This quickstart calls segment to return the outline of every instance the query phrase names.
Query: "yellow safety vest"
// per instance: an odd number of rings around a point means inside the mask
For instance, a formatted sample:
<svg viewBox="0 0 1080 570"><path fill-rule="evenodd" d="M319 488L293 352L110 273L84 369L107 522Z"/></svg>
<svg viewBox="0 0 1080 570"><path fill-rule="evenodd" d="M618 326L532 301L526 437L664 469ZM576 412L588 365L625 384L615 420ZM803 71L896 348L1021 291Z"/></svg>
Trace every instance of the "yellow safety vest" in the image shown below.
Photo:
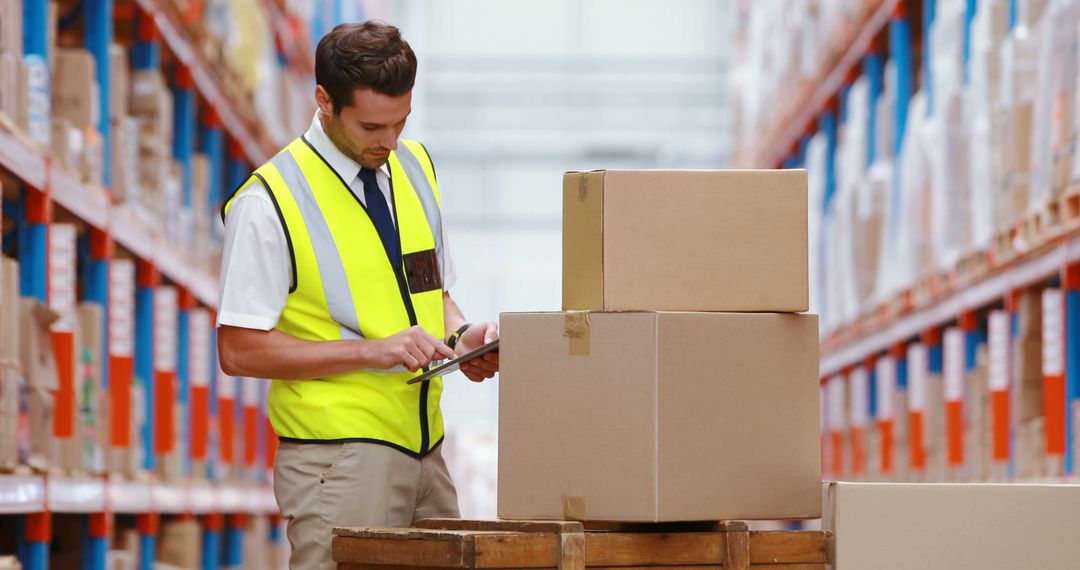
<svg viewBox="0 0 1080 570"><path fill-rule="evenodd" d="M393 267L368 212L348 186L304 137L298 138L256 171L242 187L262 183L274 202L289 245L294 277L289 296L275 328L302 339L324 341L344 339L382 339L419 324L437 338L445 338L442 278L444 263L440 202L433 165L424 147L418 142L402 140L388 159L392 192L390 207L394 211L403 260L400 267ZM372 442L385 444L414 456L422 457L441 442L444 432L440 404L442 378L411 385L405 382L418 373L363 370L311 380L273 380L269 391L268 416L277 434L285 441L316 442ZM231 204L231 198L222 212L226 215Z"/></svg>

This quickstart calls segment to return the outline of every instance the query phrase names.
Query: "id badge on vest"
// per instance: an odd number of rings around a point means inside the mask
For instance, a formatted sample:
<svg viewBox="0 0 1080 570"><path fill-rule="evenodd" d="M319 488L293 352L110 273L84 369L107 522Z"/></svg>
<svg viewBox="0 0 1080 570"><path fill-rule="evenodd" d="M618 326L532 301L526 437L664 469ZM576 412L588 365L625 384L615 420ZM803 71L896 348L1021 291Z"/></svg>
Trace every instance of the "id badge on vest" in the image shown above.
<svg viewBox="0 0 1080 570"><path fill-rule="evenodd" d="M442 284L441 272L439 268L439 263L436 251L432 249L403 255L403 260L406 276L411 294L415 294L442 289Z"/></svg>

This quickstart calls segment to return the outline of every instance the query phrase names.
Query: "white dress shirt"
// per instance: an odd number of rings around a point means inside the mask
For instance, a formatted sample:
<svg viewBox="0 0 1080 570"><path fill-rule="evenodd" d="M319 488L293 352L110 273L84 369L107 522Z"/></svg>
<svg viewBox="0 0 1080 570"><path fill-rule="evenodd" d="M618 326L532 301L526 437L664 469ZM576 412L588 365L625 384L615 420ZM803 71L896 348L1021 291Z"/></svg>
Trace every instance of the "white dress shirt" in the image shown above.
<svg viewBox="0 0 1080 570"><path fill-rule="evenodd" d="M235 198L226 217L217 324L269 331L275 327L287 300L293 275L288 247L280 220L265 188L258 182L244 188ZM350 181L350 190L366 206L363 184L357 177L361 167L337 148L326 135L317 112L305 136L343 180ZM444 290L449 290L456 281L456 274L443 223L443 251L445 256L443 282ZM377 182L388 203L392 205L388 167L384 165L376 171Z"/></svg>

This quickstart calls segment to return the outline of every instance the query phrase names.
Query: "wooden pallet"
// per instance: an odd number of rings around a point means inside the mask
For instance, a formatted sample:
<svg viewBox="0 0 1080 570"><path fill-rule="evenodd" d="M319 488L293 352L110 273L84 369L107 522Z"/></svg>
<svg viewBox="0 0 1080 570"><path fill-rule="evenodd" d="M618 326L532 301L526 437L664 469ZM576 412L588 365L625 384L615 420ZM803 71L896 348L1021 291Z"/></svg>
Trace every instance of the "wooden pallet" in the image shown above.
<svg viewBox="0 0 1080 570"><path fill-rule="evenodd" d="M589 568L622 569L663 567L669 570L714 568L750 570L824 570L830 561L833 537L826 531L748 531L746 523L737 521L705 523L647 524L601 524L553 521L475 521L432 519L419 521L416 528L403 529L351 528L334 528L332 551L339 570L357 570L427 568L544 568L569 570Z"/></svg>

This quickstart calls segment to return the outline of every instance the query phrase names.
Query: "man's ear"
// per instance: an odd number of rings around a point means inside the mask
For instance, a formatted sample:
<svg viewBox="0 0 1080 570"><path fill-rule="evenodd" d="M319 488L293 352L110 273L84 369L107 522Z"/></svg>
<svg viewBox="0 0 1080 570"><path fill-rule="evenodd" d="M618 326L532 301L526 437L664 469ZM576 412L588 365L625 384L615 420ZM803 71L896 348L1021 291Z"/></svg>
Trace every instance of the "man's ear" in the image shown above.
<svg viewBox="0 0 1080 570"><path fill-rule="evenodd" d="M316 85L315 94L316 103L321 111L328 116L333 115L333 104L332 99L326 89L320 85Z"/></svg>

